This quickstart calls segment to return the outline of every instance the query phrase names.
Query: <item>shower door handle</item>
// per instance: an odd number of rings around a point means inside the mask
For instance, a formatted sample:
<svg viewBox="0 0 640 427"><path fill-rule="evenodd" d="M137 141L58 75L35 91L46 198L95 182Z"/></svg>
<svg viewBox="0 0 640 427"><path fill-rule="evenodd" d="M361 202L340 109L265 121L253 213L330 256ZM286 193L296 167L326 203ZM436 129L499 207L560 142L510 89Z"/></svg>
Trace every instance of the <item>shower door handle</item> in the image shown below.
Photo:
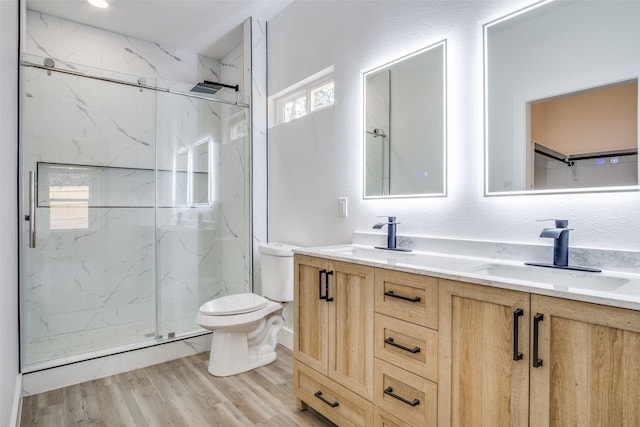
<svg viewBox="0 0 640 427"><path fill-rule="evenodd" d="M25 220L29 221L29 248L36 248L36 176L35 171L29 171L29 213L25 216Z"/></svg>

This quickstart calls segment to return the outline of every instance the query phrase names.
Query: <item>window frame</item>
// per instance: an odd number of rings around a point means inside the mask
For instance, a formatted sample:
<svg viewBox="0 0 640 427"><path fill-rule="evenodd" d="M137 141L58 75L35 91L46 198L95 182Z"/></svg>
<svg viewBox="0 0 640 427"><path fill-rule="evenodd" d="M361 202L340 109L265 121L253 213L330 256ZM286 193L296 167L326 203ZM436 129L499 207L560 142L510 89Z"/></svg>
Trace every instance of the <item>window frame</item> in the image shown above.
<svg viewBox="0 0 640 427"><path fill-rule="evenodd" d="M328 107L335 105L335 82L333 73L323 76L301 86L296 85L295 88L279 96L274 97L274 104L276 111L276 121L275 125L279 125L287 123ZM334 87L334 93L333 102L330 104L312 108L312 101L313 93L330 84ZM304 114L285 121L285 116L284 109L286 104L292 101L295 101L306 96L305 110Z"/></svg>

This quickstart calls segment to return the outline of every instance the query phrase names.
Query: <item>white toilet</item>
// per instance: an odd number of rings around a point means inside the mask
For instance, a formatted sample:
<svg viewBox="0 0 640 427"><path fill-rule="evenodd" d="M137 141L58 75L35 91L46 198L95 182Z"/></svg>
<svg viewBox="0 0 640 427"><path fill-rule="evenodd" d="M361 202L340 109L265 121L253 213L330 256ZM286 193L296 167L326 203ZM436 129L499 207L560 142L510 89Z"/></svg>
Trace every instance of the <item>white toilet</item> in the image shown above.
<svg viewBox="0 0 640 427"><path fill-rule="evenodd" d="M284 323L282 315L283 303L293 301L293 250L296 246L274 243L259 245L263 297L256 294L249 293L230 295L212 300L202 305L195 321L203 328L213 331L208 372L216 376L226 376L238 374L273 362L276 358L275 348L277 343L277 336Z"/></svg>

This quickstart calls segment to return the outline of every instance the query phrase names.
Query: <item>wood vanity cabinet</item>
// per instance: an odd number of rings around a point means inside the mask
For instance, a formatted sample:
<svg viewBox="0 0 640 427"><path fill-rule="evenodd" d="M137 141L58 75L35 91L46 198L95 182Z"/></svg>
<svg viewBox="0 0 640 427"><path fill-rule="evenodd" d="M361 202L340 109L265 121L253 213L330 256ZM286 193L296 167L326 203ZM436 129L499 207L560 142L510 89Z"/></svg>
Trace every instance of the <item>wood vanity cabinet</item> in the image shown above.
<svg viewBox="0 0 640 427"><path fill-rule="evenodd" d="M440 426L529 426L640 426L640 312L459 282L440 280L439 379L438 397Z"/></svg>
<svg viewBox="0 0 640 427"><path fill-rule="evenodd" d="M295 254L294 351L294 389L300 410L309 405L340 426L411 427L490 427L640 426L640 311L624 309L384 269Z"/></svg>
<svg viewBox="0 0 640 427"><path fill-rule="evenodd" d="M299 408L303 409L309 405L337 424L370 426L373 422L373 406L371 402L373 395L373 326L374 268L365 266L328 260L296 254L294 261L294 386Z"/></svg>

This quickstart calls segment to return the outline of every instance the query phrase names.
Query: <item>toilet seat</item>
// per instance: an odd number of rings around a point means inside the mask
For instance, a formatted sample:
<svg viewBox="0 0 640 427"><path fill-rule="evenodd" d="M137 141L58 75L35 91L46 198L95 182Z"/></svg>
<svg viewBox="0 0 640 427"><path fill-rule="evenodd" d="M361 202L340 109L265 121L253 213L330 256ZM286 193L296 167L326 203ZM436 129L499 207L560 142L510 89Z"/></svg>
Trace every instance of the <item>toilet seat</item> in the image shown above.
<svg viewBox="0 0 640 427"><path fill-rule="evenodd" d="M283 305L277 302L266 300L267 304L261 308L253 311L240 314L230 315L208 315L202 312L202 310L196 315L196 322L205 329L214 330L225 327L240 327L247 326L254 322L258 322L266 316L283 308Z"/></svg>
<svg viewBox="0 0 640 427"><path fill-rule="evenodd" d="M220 316L235 315L253 312L264 308L270 302L261 296L251 293L244 293L242 294L235 294L222 297L209 301L201 306L199 310L201 314L209 316Z"/></svg>

